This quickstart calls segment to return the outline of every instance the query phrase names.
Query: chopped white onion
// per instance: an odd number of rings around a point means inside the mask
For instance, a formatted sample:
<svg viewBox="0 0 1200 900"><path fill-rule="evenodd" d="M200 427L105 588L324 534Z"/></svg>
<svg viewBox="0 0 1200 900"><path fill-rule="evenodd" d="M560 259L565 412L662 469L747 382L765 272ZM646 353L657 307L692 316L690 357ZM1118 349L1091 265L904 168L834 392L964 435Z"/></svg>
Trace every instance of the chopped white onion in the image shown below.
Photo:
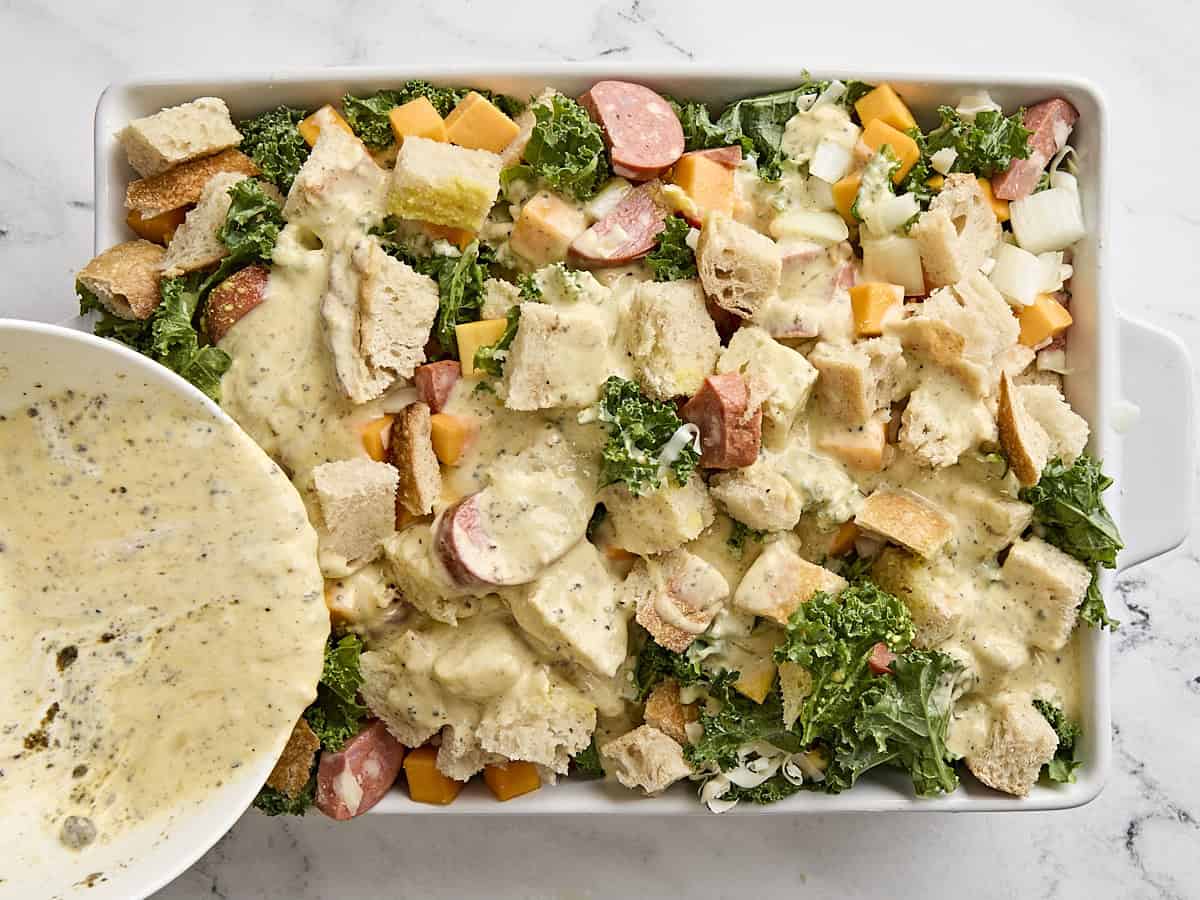
<svg viewBox="0 0 1200 900"><path fill-rule="evenodd" d="M985 275L990 275L995 266L995 259L992 257L986 257L980 266L980 271Z"/></svg>
<svg viewBox="0 0 1200 900"><path fill-rule="evenodd" d="M1055 171L1050 174L1050 182L1051 188L1061 188L1078 195L1078 182L1076 177L1069 172Z"/></svg>
<svg viewBox="0 0 1200 900"><path fill-rule="evenodd" d="M949 174L953 165L957 158L957 150L951 147L945 147L932 154L930 158L930 162L935 171L943 175Z"/></svg>
<svg viewBox="0 0 1200 900"><path fill-rule="evenodd" d="M584 213L592 221L598 221L610 213L620 202L628 191L632 189L632 185L625 178L613 177L584 207Z"/></svg>
<svg viewBox="0 0 1200 900"><path fill-rule="evenodd" d="M1074 147L1070 145L1065 145L1055 154L1050 163L1048 169L1051 175L1057 172L1062 163L1066 163L1068 172L1074 173L1074 165L1068 158L1077 154Z"/></svg>
<svg viewBox="0 0 1200 900"><path fill-rule="evenodd" d="M814 207L821 210L834 210L836 205L833 196L831 183L816 177L810 177L806 183L808 194L808 198Z"/></svg>
<svg viewBox="0 0 1200 900"><path fill-rule="evenodd" d="M987 91L964 95L960 100L955 110L963 118L973 122L977 113L985 111L1001 111L1002 107L992 99Z"/></svg>
<svg viewBox="0 0 1200 900"><path fill-rule="evenodd" d="M703 738L704 731L702 725L698 722L687 722L684 726L685 735L689 743L694 744ZM683 696L681 688L681 702L685 702L682 698Z"/></svg>
<svg viewBox="0 0 1200 900"><path fill-rule="evenodd" d="M802 751L790 755L784 765L786 767L792 767L797 770L811 782L820 782L825 779L824 771L813 759L810 751ZM788 777L786 770L783 776ZM800 783L798 780L792 783Z"/></svg>
<svg viewBox="0 0 1200 900"><path fill-rule="evenodd" d="M826 138L817 145L809 164L809 170L810 174L831 185L844 177L852 162L852 153L850 149L841 144Z"/></svg>
<svg viewBox="0 0 1200 900"><path fill-rule="evenodd" d="M896 235L875 239L864 238L861 242L864 264L863 281L880 281L904 286L906 296L924 295L925 289L919 246L915 239Z"/></svg>
<svg viewBox="0 0 1200 900"><path fill-rule="evenodd" d="M694 251L696 251L700 235L700 231L695 228L690 228L686 237L685 242L688 247Z"/></svg>
<svg viewBox="0 0 1200 900"><path fill-rule="evenodd" d="M896 196L888 195L868 207L865 211L867 229L873 234L882 236L894 233L921 211L918 199L911 192Z"/></svg>
<svg viewBox="0 0 1200 900"><path fill-rule="evenodd" d="M1047 348L1038 352L1036 359L1036 370L1052 372L1062 375L1070 374L1066 362L1066 351L1060 348L1052 349Z"/></svg>
<svg viewBox="0 0 1200 900"><path fill-rule="evenodd" d="M820 93L810 107L812 109L828 104L837 102L846 93L847 87L842 81L834 80Z"/></svg>
<svg viewBox="0 0 1200 900"><path fill-rule="evenodd" d="M1039 292L1046 293L1053 293L1061 290L1064 284L1073 274L1073 267L1063 262L1064 255L1062 251L1041 253L1037 257L1043 268L1043 281Z"/></svg>
<svg viewBox="0 0 1200 900"><path fill-rule="evenodd" d="M1067 248L1086 234L1078 193L1066 187L1053 187L1010 203L1010 212L1013 231L1020 246L1034 254Z"/></svg>
<svg viewBox="0 0 1200 900"><path fill-rule="evenodd" d="M685 423L679 427L669 440L660 449L658 457L658 468L660 476L675 462L686 447L692 446L696 453L701 452L699 427L691 423Z"/></svg>
<svg viewBox="0 0 1200 900"><path fill-rule="evenodd" d="M1046 276L1046 271L1041 260L1028 251L1009 244L997 244L994 255L996 263L988 277L992 283L1009 302L1023 306L1032 304L1037 294L1041 292Z"/></svg>
<svg viewBox="0 0 1200 900"><path fill-rule="evenodd" d="M826 244L838 243L847 239L849 235L848 226L837 212L806 209L795 209L777 216L771 223L769 229L772 236L776 238L805 238Z"/></svg>

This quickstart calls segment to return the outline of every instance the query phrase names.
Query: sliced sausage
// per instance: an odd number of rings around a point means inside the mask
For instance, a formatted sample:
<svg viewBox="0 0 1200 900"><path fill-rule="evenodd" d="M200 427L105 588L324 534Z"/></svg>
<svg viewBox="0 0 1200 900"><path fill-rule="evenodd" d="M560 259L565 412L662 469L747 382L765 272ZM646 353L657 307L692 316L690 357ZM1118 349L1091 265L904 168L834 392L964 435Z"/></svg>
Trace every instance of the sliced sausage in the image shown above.
<svg viewBox="0 0 1200 900"><path fill-rule="evenodd" d="M703 156L730 169L736 169L742 162L742 149L740 145L729 146L688 152L683 156Z"/></svg>
<svg viewBox="0 0 1200 900"><path fill-rule="evenodd" d="M611 212L595 223L571 243L569 254L572 262L586 268L623 265L644 256L655 247L658 234L666 228L666 221L671 212L663 199L660 181L651 181L628 192Z"/></svg>
<svg viewBox="0 0 1200 900"><path fill-rule="evenodd" d="M682 409L681 415L684 420L696 425L700 431L701 453L700 465L708 468L727 469L749 466L757 459L761 444L762 416L761 407L750 408L750 392L745 377L738 373L708 376L699 390Z"/></svg>
<svg viewBox="0 0 1200 900"><path fill-rule="evenodd" d="M684 137L682 127L673 109L663 97L642 85L617 81L602 81L595 84L579 101L601 128L608 148L614 173L636 181L647 181L660 175L676 162L684 151Z"/></svg>
<svg viewBox="0 0 1200 900"><path fill-rule="evenodd" d="M321 755L318 767L315 804L325 815L337 820L346 820L366 812L382 799L397 779L406 750L387 730L380 720L372 720L337 753L326 752Z"/></svg>
<svg viewBox="0 0 1200 900"><path fill-rule="evenodd" d="M414 372L413 380L419 399L435 413L441 412L447 403L454 386L461 377L461 364L454 360L443 360L418 366Z"/></svg>
<svg viewBox="0 0 1200 900"><path fill-rule="evenodd" d="M231 275L214 288L209 296L205 311L205 329L211 343L218 343L235 324L265 299L270 269L261 265L251 265Z"/></svg>
<svg viewBox="0 0 1200 900"><path fill-rule="evenodd" d="M868 665L871 672L877 675L892 674L891 664L896 660L896 654L890 650L885 642L877 642L872 648L868 661Z"/></svg>
<svg viewBox="0 0 1200 900"><path fill-rule="evenodd" d="M1079 116L1078 111L1064 98L1054 98L1034 105L1025 111L1022 124L1030 133L1028 143L1030 154L1027 159L1013 159L1007 171L992 179L993 194L999 199L1016 200L1029 196L1034 190L1048 162L1065 144Z"/></svg>
<svg viewBox="0 0 1200 900"><path fill-rule="evenodd" d="M508 517L494 508L498 502L490 489L485 488L446 509L435 524L435 550L452 579L465 587L524 585L533 580L546 564L543 554L529 544L537 542L537 535L526 541L511 531L519 527L510 523L505 527Z"/></svg>

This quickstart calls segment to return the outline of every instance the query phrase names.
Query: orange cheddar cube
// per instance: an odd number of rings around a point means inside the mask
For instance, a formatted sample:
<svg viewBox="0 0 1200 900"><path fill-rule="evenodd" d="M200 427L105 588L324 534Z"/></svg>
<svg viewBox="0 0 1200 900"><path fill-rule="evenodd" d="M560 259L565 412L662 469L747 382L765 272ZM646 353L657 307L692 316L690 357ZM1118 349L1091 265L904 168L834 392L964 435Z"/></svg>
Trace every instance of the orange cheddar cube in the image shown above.
<svg viewBox="0 0 1200 900"><path fill-rule="evenodd" d="M1069 311L1050 294L1038 294L1031 305L1020 308L1017 312L1020 331L1018 341L1025 346L1035 347L1047 340L1061 335L1074 322Z"/></svg>
<svg viewBox="0 0 1200 900"><path fill-rule="evenodd" d="M164 245L169 243L176 230L183 222L189 207L181 207L149 218L143 218L138 210L131 210L128 215L126 221L130 229L141 238Z"/></svg>
<svg viewBox="0 0 1200 900"><path fill-rule="evenodd" d="M759 659L742 666L739 679L733 685L734 689L746 697L759 704L763 703L770 692L775 680L777 667L772 659Z"/></svg>
<svg viewBox="0 0 1200 900"><path fill-rule="evenodd" d="M520 128L515 122L479 93L473 91L460 101L445 119L446 136L449 142L466 148L486 150L495 153L502 151L519 134Z"/></svg>
<svg viewBox="0 0 1200 900"><path fill-rule="evenodd" d="M377 462L386 461L385 435L387 435L394 417L390 414L366 423L361 429L361 435L364 448L370 458Z"/></svg>
<svg viewBox="0 0 1200 900"><path fill-rule="evenodd" d="M855 102L855 108L864 127L873 120L880 120L901 132L916 127L916 122L909 109L889 84L885 83L879 85Z"/></svg>
<svg viewBox="0 0 1200 900"><path fill-rule="evenodd" d="M347 133L353 135L353 130L338 111L331 106L327 104L300 122L297 127L303 137L310 147L316 144L323 124L329 124L341 129Z"/></svg>
<svg viewBox="0 0 1200 900"><path fill-rule="evenodd" d="M697 217L687 216L692 225L699 226L708 212L719 212L732 216L734 204L734 170L701 153L691 152L683 155L676 164L670 180L682 189L694 203L698 211Z"/></svg>
<svg viewBox="0 0 1200 900"><path fill-rule="evenodd" d="M430 746L424 746L409 752L402 762L404 769L410 797L414 802L438 805L448 805L457 797L465 783L449 778L437 769L436 764L437 749Z"/></svg>
<svg viewBox="0 0 1200 900"><path fill-rule="evenodd" d="M487 765L484 770L484 780L496 799L503 802L539 789L541 785L540 778L537 768L533 763L514 761L503 765Z"/></svg>
<svg viewBox="0 0 1200 900"><path fill-rule="evenodd" d="M876 153L885 145L889 146L900 164L893 174L893 183L900 183L920 158L920 151L916 143L912 138L888 124L882 119L874 119L864 127L861 140Z"/></svg>
<svg viewBox="0 0 1200 900"><path fill-rule="evenodd" d="M476 233L465 229L433 223L423 223L425 232L433 239L443 239L456 246L460 250L464 250L476 237Z"/></svg>
<svg viewBox="0 0 1200 900"><path fill-rule="evenodd" d="M903 303L905 290L903 286L879 282L866 282L849 288L853 320L857 337L862 338L882 336L883 319L888 310Z"/></svg>
<svg viewBox="0 0 1200 900"><path fill-rule="evenodd" d="M478 421L472 417L441 413L431 415L431 438L435 455L442 464L450 466L457 465L478 433L479 427Z"/></svg>
<svg viewBox="0 0 1200 900"><path fill-rule="evenodd" d="M990 205L999 222L1003 223L1009 220L1010 214L1009 201L997 198L993 192L991 181L988 179L980 177L977 180L982 192Z"/></svg>
<svg viewBox="0 0 1200 900"><path fill-rule="evenodd" d="M939 174L935 174L926 179L926 185L935 191L939 191L943 188L945 181L945 177Z"/></svg>
<svg viewBox="0 0 1200 900"><path fill-rule="evenodd" d="M861 183L861 173L854 173L844 177L832 186L832 193L835 207L847 224L851 225L858 224L852 212Z"/></svg>
<svg viewBox="0 0 1200 900"><path fill-rule="evenodd" d="M461 365L462 375L466 378L475 374L474 359L479 348L495 344L502 337L507 326L507 319L488 319L455 326L455 334Z"/></svg>
<svg viewBox="0 0 1200 900"><path fill-rule="evenodd" d="M839 526L830 543L829 550L829 556L840 557L849 554L854 548L860 531L853 521L848 521Z"/></svg>
<svg viewBox="0 0 1200 900"><path fill-rule="evenodd" d="M404 138L410 136L421 137L440 142L447 142L446 123L428 98L421 97L389 110L389 121L396 143L403 143Z"/></svg>

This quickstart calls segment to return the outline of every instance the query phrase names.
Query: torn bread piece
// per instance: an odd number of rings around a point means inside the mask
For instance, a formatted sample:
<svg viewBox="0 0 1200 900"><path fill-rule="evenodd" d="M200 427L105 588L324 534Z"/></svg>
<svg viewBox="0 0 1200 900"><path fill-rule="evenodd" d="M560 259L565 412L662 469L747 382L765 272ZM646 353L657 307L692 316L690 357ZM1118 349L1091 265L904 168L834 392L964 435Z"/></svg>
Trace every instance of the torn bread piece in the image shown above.
<svg viewBox="0 0 1200 900"><path fill-rule="evenodd" d="M704 379L714 371L721 351L720 336L705 306L704 293L696 280L678 280L669 282L643 282L635 286L627 317L628 351L633 363L635 378L645 393L654 399L669 400L678 396L690 396L699 389Z"/></svg>
<svg viewBox="0 0 1200 900"><path fill-rule="evenodd" d="M1029 627L1028 641L1036 647L1051 651L1061 649L1069 639L1078 621L1078 610L1091 582L1091 573L1086 565L1040 538L1030 537L1013 544L1000 570L1005 582L1015 589L1015 599L1027 608Z"/></svg>
<svg viewBox="0 0 1200 900"><path fill-rule="evenodd" d="M927 559L933 557L951 538L953 531L952 520L935 505L920 495L905 489L879 488L867 497L854 520L858 528L875 533L914 552Z"/></svg>
<svg viewBox="0 0 1200 900"><path fill-rule="evenodd" d="M994 715L990 724L987 744L966 754L965 761L969 770L986 786L1023 798L1038 780L1042 767L1052 759L1058 747L1058 737L1046 718L1034 707L1028 696L1005 696L993 703Z"/></svg>
<svg viewBox="0 0 1200 900"><path fill-rule="evenodd" d="M999 404L997 419L1001 444L1016 476L1023 486L1032 486L1038 482L1047 463L1057 457L1067 465L1073 464L1085 447L1089 434L1087 422L1071 409L1056 387L1049 385L1016 385L1006 372L1000 376Z"/></svg>
<svg viewBox="0 0 1200 900"><path fill-rule="evenodd" d="M669 678L658 683L646 699L643 717L646 724L658 729L682 745L689 743L685 726L698 720L699 712L695 703L682 703L679 684L675 679Z"/></svg>
<svg viewBox="0 0 1200 900"><path fill-rule="evenodd" d="M718 306L735 315L745 319L752 318L779 289L782 272L782 258L778 245L768 237L720 212L711 212L705 217L696 248L696 256L700 279L706 293Z"/></svg>
<svg viewBox="0 0 1200 900"><path fill-rule="evenodd" d="M120 318L134 320L146 320L160 304L160 274L165 252L160 245L144 240L132 240L112 247L92 259L76 276L77 285L90 293L111 313Z"/></svg>
<svg viewBox="0 0 1200 900"><path fill-rule="evenodd" d="M152 115L133 120L119 133L118 138L132 167L143 177L156 175L174 166L197 158L211 155L241 143L242 136L233 123L225 100L213 97L202 97L188 103L164 109Z"/></svg>
<svg viewBox="0 0 1200 900"><path fill-rule="evenodd" d="M216 174L229 173L252 177L260 174L259 168L250 157L233 148L213 155L183 163L163 173L131 182L126 189L125 208L138 212L143 219L149 219L180 208L198 203L205 186Z"/></svg>
<svg viewBox="0 0 1200 900"><path fill-rule="evenodd" d="M163 263L163 276L169 278L214 266L228 255L228 248L219 236L232 204L230 189L248 176L237 172L221 172L211 177L204 186L197 206L188 213L183 224L177 229L168 246Z"/></svg>
<svg viewBox="0 0 1200 900"><path fill-rule="evenodd" d="M395 532L395 498L398 481L397 470L389 464L365 459L353 459L325 463L314 468L312 476L324 523L321 545L322 556L328 553L341 558L322 567L332 570L340 567L341 562L348 564L369 562L377 556L385 540Z"/></svg>
<svg viewBox="0 0 1200 900"><path fill-rule="evenodd" d="M415 402L407 405L394 417L390 426L386 460L398 471L398 484L396 496L397 523L405 512L415 517L432 514L434 503L439 499L442 484L440 467L433 448L430 409L425 403Z"/></svg>
<svg viewBox="0 0 1200 900"><path fill-rule="evenodd" d="M674 652L682 652L707 628L729 595L729 585L717 569L702 559L684 550L676 550L661 556L639 559L623 585L624 603L636 608L636 621L645 628L659 645Z"/></svg>
<svg viewBox="0 0 1200 900"><path fill-rule="evenodd" d="M936 287L957 283L977 271L1001 237L1001 227L975 176L963 173L955 173L946 177L943 187L936 195L927 211L921 214L911 228L910 235L917 240L926 281Z"/></svg>
<svg viewBox="0 0 1200 900"><path fill-rule="evenodd" d="M307 785L316 761L316 754L321 742L305 718L301 717L296 723L285 747L266 781L267 786L291 798L297 797Z"/></svg>
<svg viewBox="0 0 1200 900"><path fill-rule="evenodd" d="M684 758L681 745L662 731L649 725L644 725L598 748L600 755L620 784L628 788L639 788L648 795L657 795L676 782L691 775L691 768Z"/></svg>
<svg viewBox="0 0 1200 900"><path fill-rule="evenodd" d="M332 354L337 378L347 396L355 403L365 403L379 396L399 378L411 378L417 366L425 361L425 349L438 308L439 292L435 281L385 253L376 237L364 236L352 247L336 252L330 265L328 285L320 308L326 340Z"/></svg>
<svg viewBox="0 0 1200 900"><path fill-rule="evenodd" d="M803 558L798 552L799 542L794 535L786 534L769 544L758 557L743 577L733 597L733 607L750 614L765 617L785 626L794 612L818 593L838 594L845 588L848 583L841 576Z"/></svg>

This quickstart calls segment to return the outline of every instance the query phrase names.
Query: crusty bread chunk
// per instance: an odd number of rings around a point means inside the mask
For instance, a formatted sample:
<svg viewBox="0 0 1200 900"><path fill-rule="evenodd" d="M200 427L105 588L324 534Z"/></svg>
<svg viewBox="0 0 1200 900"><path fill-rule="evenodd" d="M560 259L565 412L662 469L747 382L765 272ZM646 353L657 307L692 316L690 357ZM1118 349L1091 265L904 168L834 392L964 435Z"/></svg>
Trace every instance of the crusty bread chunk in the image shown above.
<svg viewBox="0 0 1200 900"><path fill-rule="evenodd" d="M638 495L632 494L624 484L609 485L600 496L605 506L615 545L635 554L648 555L673 550L694 539L711 524L715 515L715 508L704 482L698 475L693 475L684 486L675 484L672 475L668 474L660 488Z"/></svg>
<svg viewBox="0 0 1200 900"><path fill-rule="evenodd" d="M778 290L782 272L782 261L778 246L768 237L720 212L711 212L705 217L696 249L699 276L705 291L718 306L742 318L752 318Z"/></svg>
<svg viewBox="0 0 1200 900"><path fill-rule="evenodd" d="M325 463L313 469L313 484L320 505L324 526L321 544L322 553L332 553L348 562L366 562L378 555L384 542L395 530L395 498L398 480L397 470L389 464L365 459L353 459Z"/></svg>
<svg viewBox="0 0 1200 900"><path fill-rule="evenodd" d="M396 513L398 523L403 513L418 516L431 514L441 491L441 471L432 443L430 408L425 403L415 402L404 407L394 418L389 429L388 462L398 471L398 485L396 497Z"/></svg>
<svg viewBox="0 0 1200 900"><path fill-rule="evenodd" d="M649 397L660 400L692 395L699 389L705 377L713 373L721 350L720 336L705 307L704 296L699 283L693 280L680 280L669 282L644 282L636 286L629 306L627 328L630 355L633 361L636 380Z"/></svg>
<svg viewBox="0 0 1200 900"><path fill-rule="evenodd" d="M787 432L796 416L806 405L819 373L801 353L777 341L761 327L748 325L737 330L717 362L717 373L739 372L746 377L750 388L749 408L762 407L764 420L780 432Z"/></svg>
<svg viewBox="0 0 1200 900"><path fill-rule="evenodd" d="M765 453L751 466L730 472L717 474L710 483L711 496L722 505L731 517L756 530L773 532L789 530L797 525L804 508L804 497L792 485L778 456Z"/></svg>
<svg viewBox="0 0 1200 900"><path fill-rule="evenodd" d="M298 796L308 783L321 741L303 716L297 721L281 755L266 781L268 786L292 798Z"/></svg>
<svg viewBox="0 0 1200 900"><path fill-rule="evenodd" d="M111 247L90 261L76 276L77 284L95 296L111 314L125 319L144 320L152 314L160 302L160 273L165 251L160 245L144 240L133 240Z"/></svg>
<svg viewBox="0 0 1200 900"><path fill-rule="evenodd" d="M1032 703L1028 696L1006 695L992 704L994 713L990 726L987 745L973 749L965 758L968 769L985 785L1016 796L1026 796L1037 781L1042 767L1052 759L1058 747L1058 738L1053 728Z"/></svg>
<svg viewBox="0 0 1200 900"><path fill-rule="evenodd" d="M681 745L661 731L649 725L643 725L604 745L599 750L602 759L609 764L607 768L622 785L631 789L639 788L649 795L659 794L673 784L691 774L691 769L684 758Z"/></svg>
<svg viewBox="0 0 1200 900"><path fill-rule="evenodd" d="M787 534L771 542L756 559L744 576L733 596L733 605L741 611L770 619L784 626L800 605L807 602L819 592L837 594L846 587L846 580L835 573L804 559L798 552L799 542L793 535Z"/></svg>
<svg viewBox="0 0 1200 900"><path fill-rule="evenodd" d="M169 278L214 266L228 255L228 249L218 235L226 220L232 201L229 190L248 176L235 172L221 172L211 177L202 190L198 205L189 212L183 224L177 229L168 246L163 263L163 276Z"/></svg>
<svg viewBox="0 0 1200 900"><path fill-rule="evenodd" d="M388 538L384 543L383 549L389 575L405 602L437 621L453 626L476 613L480 606L480 599L465 592L449 575L434 551L434 537L430 523L417 522Z"/></svg>
<svg viewBox="0 0 1200 900"><path fill-rule="evenodd" d="M729 594L729 585L720 572L706 561L684 550L677 550L658 556L638 560L623 585L624 604L636 608L636 620L658 644L674 652L683 652L710 624Z"/></svg>
<svg viewBox="0 0 1200 900"><path fill-rule="evenodd" d="M607 355L609 328L605 315L592 305L580 304L570 309L537 302L521 303L521 315L518 328L508 352L504 367L505 405L514 410L538 410L559 407L581 407L593 404L599 399L602 386L608 374Z"/></svg>
<svg viewBox="0 0 1200 900"><path fill-rule="evenodd" d="M198 203L205 186L216 174L232 173L250 177L260 174L258 166L246 155L235 149L228 149L210 156L183 163L162 173L134 181L127 186L125 203L126 209L135 210L144 218L152 218L172 210Z"/></svg>
<svg viewBox="0 0 1200 900"><path fill-rule="evenodd" d="M872 532L909 549L925 558L933 557L953 535L953 521L940 509L931 502L910 490L885 488L878 488L867 497L855 518L855 524L861 529Z"/></svg>
<svg viewBox="0 0 1200 900"><path fill-rule="evenodd" d="M480 319L484 320L493 319L504 319L511 308L521 304L520 288L515 283L499 278L492 277L484 280L481 313Z"/></svg>
<svg viewBox="0 0 1200 900"><path fill-rule="evenodd" d="M1001 569L1004 580L1012 588L1014 601L1024 609L1029 641L1033 646L1046 650L1057 650L1065 646L1078 621L1078 609L1091 583L1091 573L1086 565L1040 538L1031 537L1013 544Z"/></svg>
<svg viewBox="0 0 1200 900"><path fill-rule="evenodd" d="M971 597L964 593L964 580L956 573L954 562L943 556L929 562L899 547L884 547L872 565L871 576L880 587L898 597L908 607L915 629L913 645L923 650L936 647L957 634L970 607Z"/></svg>
<svg viewBox="0 0 1200 900"><path fill-rule="evenodd" d="M328 121L333 109L326 107L316 114L320 129L317 141L293 182L282 210L285 221L310 229L323 239L333 237L332 232L339 228L368 230L382 221L386 214L387 173L370 155L360 139Z"/></svg>
<svg viewBox="0 0 1200 900"><path fill-rule="evenodd" d="M1054 458L1061 458L1065 464L1071 465L1083 451L1089 436L1088 423L1070 408L1057 387L1037 384L1017 385L1003 372L1000 381L998 424L1001 443L1012 468L1023 486L1037 484L1047 463Z"/></svg>
<svg viewBox="0 0 1200 900"><path fill-rule="evenodd" d="M164 109L152 115L133 120L119 133L119 140L126 153L130 165L143 177L155 175L186 161L214 154L241 143L242 136L233 124L225 100L213 97L203 97L179 106Z"/></svg>
<svg viewBox="0 0 1200 900"><path fill-rule="evenodd" d="M388 210L394 215L472 231L480 230L499 192L500 156L487 150L470 149L419 137L407 137L398 152L388 195Z"/></svg>
<svg viewBox="0 0 1200 900"><path fill-rule="evenodd" d="M919 216L909 233L917 240L927 283L937 287L956 283L977 271L1001 237L1000 225L975 176L963 173L955 173L946 177L943 188L933 200L928 210Z"/></svg>
<svg viewBox="0 0 1200 900"><path fill-rule="evenodd" d="M425 361L425 349L440 300L437 283L386 253L374 236L363 236L351 247L335 251L330 267L328 285L321 306L322 323L339 383L353 403L365 403L379 396L399 378L411 378L417 366Z"/></svg>
<svg viewBox="0 0 1200 900"><path fill-rule="evenodd" d="M808 356L808 361L819 373L816 385L816 392L825 410L832 416L852 425L861 425L894 400L907 365L900 344L893 337L883 337L858 342L852 346L842 346L827 342L819 342Z"/></svg>
<svg viewBox="0 0 1200 900"><path fill-rule="evenodd" d="M963 453L996 438L996 423L987 403L959 379L945 370L930 368L910 395L901 418L900 447L931 468L943 468L955 465Z"/></svg>
<svg viewBox="0 0 1200 900"><path fill-rule="evenodd" d="M646 699L643 718L646 725L656 728L683 746L689 743L686 731L687 725L698 720L699 714L695 704L685 704L681 702L680 685L673 679L665 679L657 684Z"/></svg>

